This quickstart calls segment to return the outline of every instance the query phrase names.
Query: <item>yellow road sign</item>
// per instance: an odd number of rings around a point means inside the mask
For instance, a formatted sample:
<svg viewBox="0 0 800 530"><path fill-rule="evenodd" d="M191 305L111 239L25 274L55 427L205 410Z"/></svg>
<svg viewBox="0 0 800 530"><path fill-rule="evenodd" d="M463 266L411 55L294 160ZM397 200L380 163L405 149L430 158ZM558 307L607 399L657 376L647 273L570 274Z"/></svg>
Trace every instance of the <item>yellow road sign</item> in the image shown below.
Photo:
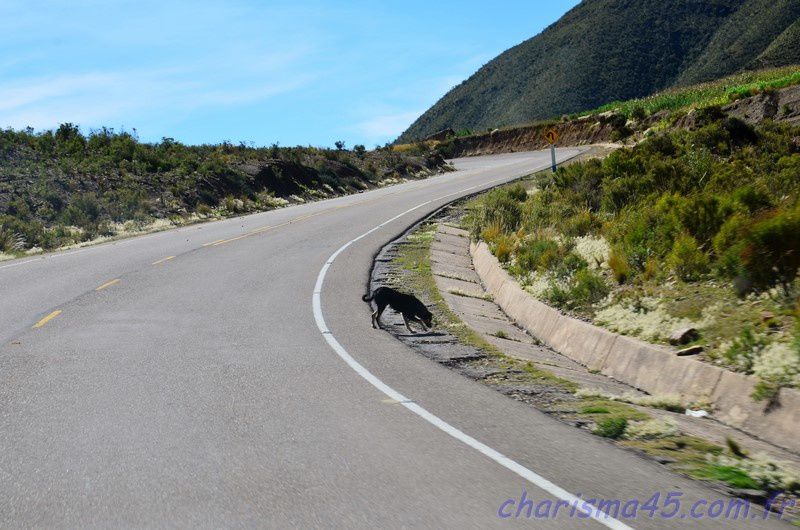
<svg viewBox="0 0 800 530"><path fill-rule="evenodd" d="M551 129L545 133L545 137L546 141L550 144L555 144L558 140L559 136L556 130L555 129Z"/></svg>

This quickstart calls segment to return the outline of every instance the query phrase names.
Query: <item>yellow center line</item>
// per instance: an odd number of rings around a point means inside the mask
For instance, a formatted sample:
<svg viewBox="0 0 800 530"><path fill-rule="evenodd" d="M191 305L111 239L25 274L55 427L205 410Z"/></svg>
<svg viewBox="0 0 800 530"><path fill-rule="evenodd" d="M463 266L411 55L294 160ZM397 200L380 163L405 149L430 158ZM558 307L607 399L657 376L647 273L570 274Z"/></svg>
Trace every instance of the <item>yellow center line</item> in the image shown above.
<svg viewBox="0 0 800 530"><path fill-rule="evenodd" d="M121 281L119 280L121 279L114 279L112 280L107 282L100 286L96 288L96 291L99 291L111 286Z"/></svg>
<svg viewBox="0 0 800 530"><path fill-rule="evenodd" d="M309 219L332 211L351 206L353 205L342 205L318 212L291 219L282 223L275 225L269 225L261 227L252 231L233 238L214 241L214 242L206 244L202 246L216 246L236 241L274 229L276 229L293 223Z"/></svg>
<svg viewBox="0 0 800 530"><path fill-rule="evenodd" d="M174 259L177 256L169 256L162 259L156 261L151 264L153 265L158 265L167 261Z"/></svg>
<svg viewBox="0 0 800 530"><path fill-rule="evenodd" d="M63 312L60 310L55 310L37 322L33 327L35 329L40 328L46 324L53 319L60 315Z"/></svg>

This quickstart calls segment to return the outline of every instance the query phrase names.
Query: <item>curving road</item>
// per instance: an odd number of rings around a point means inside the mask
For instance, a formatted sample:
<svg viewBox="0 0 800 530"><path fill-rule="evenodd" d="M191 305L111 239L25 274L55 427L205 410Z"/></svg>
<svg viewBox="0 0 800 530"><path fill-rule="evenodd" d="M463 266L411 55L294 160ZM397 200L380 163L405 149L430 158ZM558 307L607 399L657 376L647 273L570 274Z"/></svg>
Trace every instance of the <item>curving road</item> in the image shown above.
<svg viewBox="0 0 800 530"><path fill-rule="evenodd" d="M549 166L549 151L456 160L457 172L356 195L134 238L113 243L0 264L0 527L442 527L481 528L506 525L563 528L625 528L616 521L563 516L554 521L500 519L497 512L508 498L503 513L514 515L523 490L536 501L572 497L641 500L677 491L686 512L692 501L720 499L720 494L674 475L656 465L473 382L414 353L387 334L370 328L369 309L361 300L374 252L416 220L457 197ZM636 528L737 526L730 521L639 516L623 523ZM759 517L738 525L752 529L785 525ZM579 149L562 149L561 158L574 156Z"/></svg>

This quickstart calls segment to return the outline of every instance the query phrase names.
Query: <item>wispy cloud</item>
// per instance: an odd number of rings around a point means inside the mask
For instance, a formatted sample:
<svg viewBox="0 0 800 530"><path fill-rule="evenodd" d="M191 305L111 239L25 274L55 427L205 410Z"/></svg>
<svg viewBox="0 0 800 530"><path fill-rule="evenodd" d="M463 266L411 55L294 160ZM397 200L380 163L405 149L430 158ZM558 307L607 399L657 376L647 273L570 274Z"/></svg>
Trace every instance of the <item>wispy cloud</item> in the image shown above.
<svg viewBox="0 0 800 530"><path fill-rule="evenodd" d="M146 141L166 136L198 143L238 138L266 144L273 142L330 145L334 140L370 144L393 140L430 105L506 45L515 44L533 30L529 24L544 12L564 9L515 0L504 10L487 11L477 4L455 0L395 2L299 0L67 0L0 0L0 126L51 128L68 120L85 128L135 126ZM554 0L547 5L574 4L576 0ZM508 33L511 21L518 31Z"/></svg>
<svg viewBox="0 0 800 530"><path fill-rule="evenodd" d="M368 138L371 142L383 142L394 139L409 127L421 113L420 109L415 111L384 114L372 117L356 124L354 128L358 133L363 135Z"/></svg>

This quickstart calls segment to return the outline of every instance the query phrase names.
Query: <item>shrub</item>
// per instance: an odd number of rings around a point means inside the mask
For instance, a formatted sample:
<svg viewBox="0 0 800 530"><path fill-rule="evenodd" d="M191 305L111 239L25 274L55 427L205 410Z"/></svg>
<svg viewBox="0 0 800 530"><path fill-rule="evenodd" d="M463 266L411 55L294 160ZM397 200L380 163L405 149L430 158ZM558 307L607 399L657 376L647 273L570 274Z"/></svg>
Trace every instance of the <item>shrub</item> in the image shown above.
<svg viewBox="0 0 800 530"><path fill-rule="evenodd" d="M785 491L798 491L800 487L800 477L796 470L790 468L786 463L772 460L768 456L761 454L746 458L741 458L720 454L711 458L712 467L710 471L718 477L707 477L722 480L735 487L753 489L760 489L768 492Z"/></svg>
<svg viewBox="0 0 800 530"><path fill-rule="evenodd" d="M570 280L573 276L577 277L577 273L587 269L588 265L584 259L573 252L566 252L565 248L559 247L557 251L557 255L549 254L544 254L543 259L552 256L554 260L546 264L546 269L551 270L557 279Z"/></svg>
<svg viewBox="0 0 800 530"><path fill-rule="evenodd" d="M629 422L626 427L624 433L624 438L635 440L648 440L674 436L678 434L678 428L673 422L654 419L645 421Z"/></svg>
<svg viewBox="0 0 800 530"><path fill-rule="evenodd" d="M627 420L624 418L613 417L613 418L604 419L598 422L596 427L593 432L595 434L606 438L617 439L621 438L625 432L628 424Z"/></svg>
<svg viewBox="0 0 800 530"><path fill-rule="evenodd" d="M682 235L675 241L672 251L667 257L666 262L668 267L680 278L685 281L689 281L697 279L708 270L709 262L708 256L701 250L696 240L691 235Z"/></svg>
<svg viewBox="0 0 800 530"><path fill-rule="evenodd" d="M493 222L484 227L480 234L481 239L488 243L491 243L498 239L503 233L502 226L497 222Z"/></svg>
<svg viewBox="0 0 800 530"><path fill-rule="evenodd" d="M723 355L727 362L735 368L746 373L752 372L754 362L766 345L766 341L762 336L755 334L751 328L745 327L737 338L725 347L723 347Z"/></svg>
<svg viewBox="0 0 800 530"><path fill-rule="evenodd" d="M783 343L772 343L766 347L754 361L752 366L753 372L760 380L754 392L753 397L758 400L769 399L775 396L781 387L788 386L798 383L800 372L800 350L794 346Z"/></svg>
<svg viewBox="0 0 800 530"><path fill-rule="evenodd" d="M609 289L602 277L588 269L584 268L577 271L574 278L574 285L570 291L570 296L576 306L583 307L588 307L608 296Z"/></svg>
<svg viewBox="0 0 800 530"><path fill-rule="evenodd" d="M708 246L725 221L727 213L716 196L700 195L687 200L679 212L681 224L684 230L694 237L701 246Z"/></svg>
<svg viewBox="0 0 800 530"><path fill-rule="evenodd" d="M633 120L641 121L647 117L647 113L643 106L637 105L631 109L630 116Z"/></svg>
<svg viewBox="0 0 800 530"><path fill-rule="evenodd" d="M510 260L514 247L513 240L508 236L503 235L497 238L493 246L493 253L501 263L506 263Z"/></svg>
<svg viewBox="0 0 800 530"><path fill-rule="evenodd" d="M714 237L712 243L713 248L718 260L717 268L721 274L729 276L734 276L740 272L741 266L740 254L741 254L742 241L750 224L750 219L746 215L740 214L735 214L729 218L720 228L718 232Z"/></svg>
<svg viewBox="0 0 800 530"><path fill-rule="evenodd" d="M0 225L0 252L9 253L13 253L18 252L24 249L25 245L24 237L20 234L6 229Z"/></svg>
<svg viewBox="0 0 800 530"><path fill-rule="evenodd" d="M611 252L608 263L615 281L620 284L625 283L630 278L631 270L626 257L622 251L618 248L614 248Z"/></svg>
<svg viewBox="0 0 800 530"><path fill-rule="evenodd" d="M527 191L521 183L517 183L512 185L505 189L505 193L506 193L508 197L519 202L524 202L527 198Z"/></svg>
<svg viewBox="0 0 800 530"><path fill-rule="evenodd" d="M767 288L779 282L788 294L790 284L795 278L800 268L800 210L796 209L792 211L777 213L757 223L748 231L741 254L742 264L749 279L755 288Z"/></svg>
<svg viewBox="0 0 800 530"><path fill-rule="evenodd" d="M737 203L743 206L748 212L752 213L768 209L772 207L772 199L766 191L758 189L751 185L747 185L734 191L731 198Z"/></svg>
<svg viewBox="0 0 800 530"><path fill-rule="evenodd" d="M526 242L520 247L517 253L517 266L521 272L538 271L545 271L555 262L558 257L559 251L559 245L554 241L546 239L535 239Z"/></svg>
<svg viewBox="0 0 800 530"><path fill-rule="evenodd" d="M94 193L89 193L77 196L73 200L67 207L64 213L63 218L66 223L83 228L90 228L99 220L101 213L101 207L97 197Z"/></svg>
<svg viewBox="0 0 800 530"><path fill-rule="evenodd" d="M564 227L563 231L565 235L572 236L585 236L593 231L596 226L596 221L591 211L587 208L581 210L576 214L568 218L564 223Z"/></svg>
<svg viewBox="0 0 800 530"><path fill-rule="evenodd" d="M543 299L555 307L563 309L569 309L572 304L572 299L570 290L564 287L557 282L551 280L547 288L544 292L542 296Z"/></svg>
<svg viewBox="0 0 800 530"><path fill-rule="evenodd" d="M713 480L725 483L733 487L743 489L759 489L759 483L752 479L747 472L736 465L726 465L712 464L709 468L700 472L699 478Z"/></svg>
<svg viewBox="0 0 800 530"><path fill-rule="evenodd" d="M501 188L493 190L488 193L475 204L468 220L472 234L477 235L481 233L486 226L497 223L503 232L515 232L521 225L521 204L519 188L513 187L510 188Z"/></svg>
<svg viewBox="0 0 800 530"><path fill-rule="evenodd" d="M653 258L650 258L645 262L644 269L642 273L642 277L647 280L655 279L660 276L661 268L659 261Z"/></svg>

